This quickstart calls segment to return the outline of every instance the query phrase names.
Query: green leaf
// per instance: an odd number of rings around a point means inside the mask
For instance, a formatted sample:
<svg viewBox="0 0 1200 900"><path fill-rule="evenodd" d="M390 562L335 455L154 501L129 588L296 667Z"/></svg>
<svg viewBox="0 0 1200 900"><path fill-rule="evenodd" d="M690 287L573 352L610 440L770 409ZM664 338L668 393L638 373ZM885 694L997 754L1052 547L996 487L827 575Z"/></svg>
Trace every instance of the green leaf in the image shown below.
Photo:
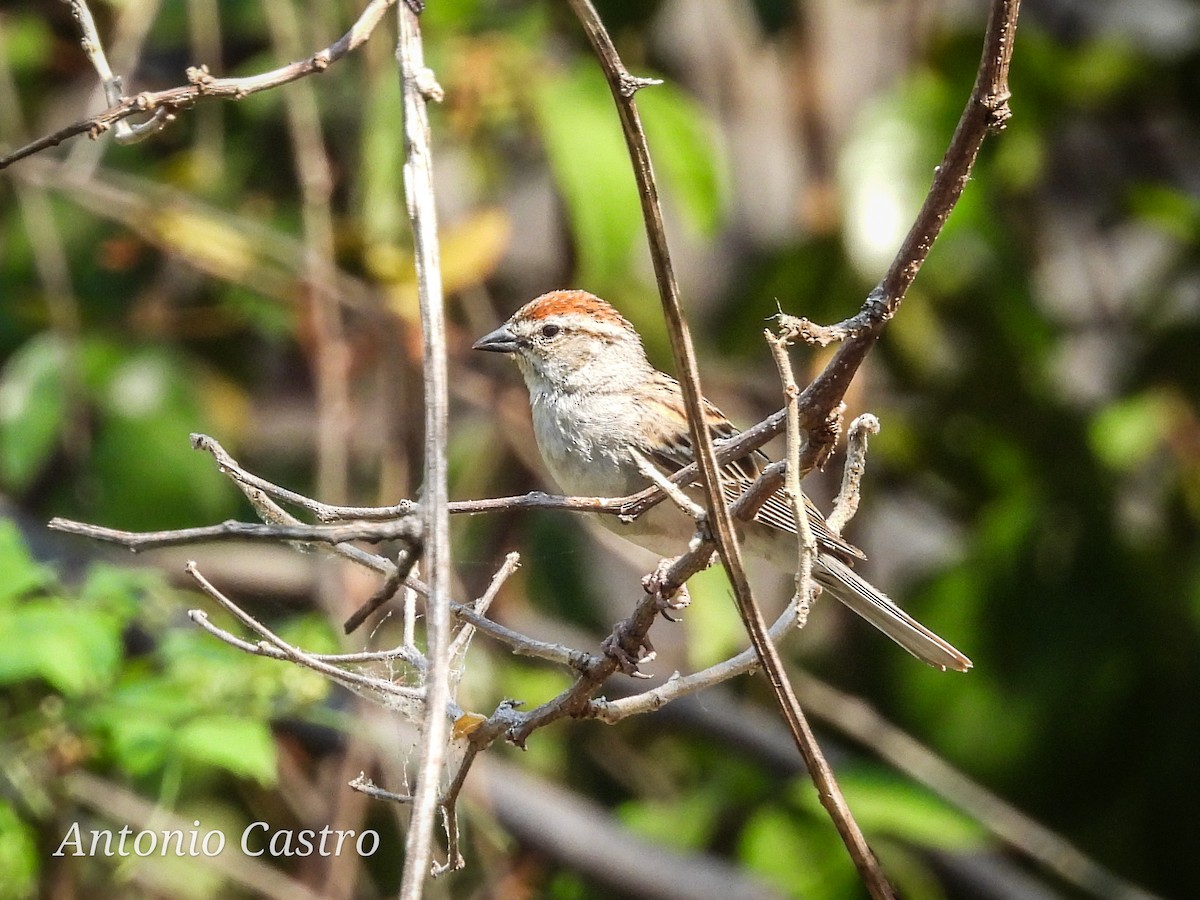
<svg viewBox="0 0 1200 900"><path fill-rule="evenodd" d="M539 128L554 177L565 203L573 231L578 259L577 282L601 291L617 282L629 270L634 248L640 246L644 232L641 210L628 151L607 83L595 65L579 66L563 77L544 79L534 95ZM700 106L679 89L663 84L643 91L638 98L656 170L661 176L663 195L676 202L686 221L701 234L711 234L720 224L723 211L723 174L714 152L713 130Z"/></svg>
<svg viewBox="0 0 1200 900"><path fill-rule="evenodd" d="M946 850L961 850L977 847L986 835L978 824L923 787L901 779L889 772L863 768L839 774L839 781L848 803L861 827L868 833L886 833L918 845ZM801 804L815 815L824 815L817 795L805 784L799 792Z"/></svg>
<svg viewBox="0 0 1200 900"><path fill-rule="evenodd" d="M46 332L31 338L13 354L0 372L0 481L17 490L25 489L40 472L57 444L65 422L66 409L63 372L67 359L66 347L56 334Z"/></svg>
<svg viewBox="0 0 1200 900"><path fill-rule="evenodd" d="M11 683L41 678L64 694L72 696L94 691L110 683L115 676L122 650L120 622L114 617L91 610L74 608L67 602L55 599L28 602L0 611L0 634L4 635L6 650L0 657L0 683Z"/></svg>
<svg viewBox="0 0 1200 900"><path fill-rule="evenodd" d="M169 721L151 716L143 709L129 709L124 716L113 718L108 723L109 749L118 768L133 776L145 776L160 770L166 761L175 733Z"/></svg>
<svg viewBox="0 0 1200 900"><path fill-rule="evenodd" d="M29 553L18 528L12 521L0 520L0 574L0 605L47 587L54 582L55 576L51 569L38 563Z"/></svg>
<svg viewBox="0 0 1200 900"><path fill-rule="evenodd" d="M9 804L0 801L0 870L3 874L3 884L0 888L0 896L13 899L36 896L37 878L39 860L35 834L21 819Z"/></svg>
<svg viewBox="0 0 1200 900"><path fill-rule="evenodd" d="M638 95L638 101L656 171L660 174L666 198L677 202L686 222L703 235L711 236L723 220L725 184L723 166L716 153L716 130L704 111L691 97L668 83L642 90Z"/></svg>
<svg viewBox="0 0 1200 900"><path fill-rule="evenodd" d="M573 232L578 261L575 281L600 291L617 281L627 268L633 243L638 236L641 220L640 207L628 155L606 83L594 66L584 66L562 76L543 78L534 93L538 125L554 178L564 202Z"/></svg>
<svg viewBox="0 0 1200 900"><path fill-rule="evenodd" d="M265 786L273 785L277 777L275 743L269 728L263 721L228 715L217 714L198 718L188 723L176 734L175 747L182 756L193 761L222 768L235 774L253 779Z"/></svg>
<svg viewBox="0 0 1200 900"><path fill-rule="evenodd" d="M1160 445L1173 417L1171 398L1159 392L1146 392L1117 402L1102 409L1091 424L1090 438L1093 449L1097 456L1112 468L1123 471L1132 470L1146 461Z"/></svg>

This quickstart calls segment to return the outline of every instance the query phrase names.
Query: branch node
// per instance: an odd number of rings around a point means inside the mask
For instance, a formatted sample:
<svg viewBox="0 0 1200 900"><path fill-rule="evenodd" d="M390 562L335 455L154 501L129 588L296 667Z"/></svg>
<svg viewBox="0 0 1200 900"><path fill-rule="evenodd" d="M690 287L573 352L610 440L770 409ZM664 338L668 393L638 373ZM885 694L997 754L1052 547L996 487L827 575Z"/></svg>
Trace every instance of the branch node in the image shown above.
<svg viewBox="0 0 1200 900"><path fill-rule="evenodd" d="M426 102L443 102L445 95L444 90L437 81L434 71L427 67L421 67L414 72L414 84L417 90Z"/></svg>
<svg viewBox="0 0 1200 900"><path fill-rule="evenodd" d="M634 76L627 71L621 71L619 75L620 93L626 99L630 99L641 89L662 84L663 80L658 78Z"/></svg>
<svg viewBox="0 0 1200 900"><path fill-rule="evenodd" d="M187 67L186 74L187 82L198 87L200 95L206 93L209 87L215 80L206 64L198 66Z"/></svg>
<svg viewBox="0 0 1200 900"><path fill-rule="evenodd" d="M1000 92L988 94L981 101L988 113L987 126L988 132L994 134L1003 131L1012 115L1010 104L1011 93L1006 90Z"/></svg>

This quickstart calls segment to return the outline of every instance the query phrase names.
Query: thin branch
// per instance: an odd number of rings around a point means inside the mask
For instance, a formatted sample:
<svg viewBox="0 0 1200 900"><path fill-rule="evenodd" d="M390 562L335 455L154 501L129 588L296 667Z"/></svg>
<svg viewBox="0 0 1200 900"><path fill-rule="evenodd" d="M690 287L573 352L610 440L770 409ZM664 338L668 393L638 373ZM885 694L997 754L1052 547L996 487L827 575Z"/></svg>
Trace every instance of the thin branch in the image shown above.
<svg viewBox="0 0 1200 900"><path fill-rule="evenodd" d="M441 89L425 64L418 13L403 4L398 8L399 34L397 53L403 97L406 156L404 168L405 194L414 237L415 262L422 327L425 416L424 500L425 556L429 590L426 605L426 631L429 666L426 683L427 696L412 817L406 839L405 862L400 891L400 900L419 900L431 868L433 831L440 779L446 756L449 725L445 712L450 690L449 662L451 582L446 448L448 443L448 385L445 328L427 101L441 98Z"/></svg>
<svg viewBox="0 0 1200 900"><path fill-rule="evenodd" d="M807 506L800 482L800 463L803 446L797 403L800 391L795 379L788 352L789 342L785 337L776 338L767 330L764 335L771 349L783 387L786 417L786 447L785 490L790 500L797 531L797 567L795 573L795 594L792 602L797 611L797 625L802 628L806 623L815 591L813 568L818 552L816 537L810 525Z"/></svg>
<svg viewBox="0 0 1200 900"><path fill-rule="evenodd" d="M272 541L299 541L338 545L353 541L379 542L397 540L412 544L421 541L422 525L411 518L384 522L325 525L254 523L227 521L221 524L168 531L134 532L93 525L57 517L48 522L49 529L117 544L135 552L171 546L209 541L233 540Z"/></svg>
<svg viewBox="0 0 1200 900"><path fill-rule="evenodd" d="M643 85L629 76L590 0L571 0L571 5L582 23L604 70L618 110L637 181L650 248L688 418L692 444L698 464L713 536L732 586L737 608L790 730L816 784L818 792L871 895L879 899L895 896L842 796L790 686L781 661L767 634L767 626L753 597L745 572L731 517L723 498L720 472L705 422L702 394L694 352L682 311L671 263L648 148L633 95Z"/></svg>
<svg viewBox="0 0 1200 900"><path fill-rule="evenodd" d="M444 827L447 837L447 860L445 864L435 865L432 874L435 879L446 873L460 870L466 865L460 849L460 832L457 815L458 801L468 773L482 748L474 743L469 743L458 769L446 790L439 804L442 811Z"/></svg>
<svg viewBox="0 0 1200 900"><path fill-rule="evenodd" d="M360 773L356 778L348 783L349 788L376 799L402 804L412 803L412 795L405 795L386 790L375 785L372 780L366 777L364 773Z"/></svg>
<svg viewBox="0 0 1200 900"><path fill-rule="evenodd" d="M194 622L221 639L233 638L229 643L247 652L291 661L318 672L349 687L365 689L382 696L401 697L410 700L424 700L426 693L423 689L413 688L346 670L325 662L285 641L223 594L202 575L194 562L189 561L185 569L204 592L248 628L264 639L261 644L249 644L212 625L201 610L193 610L189 614Z"/></svg>
<svg viewBox="0 0 1200 900"><path fill-rule="evenodd" d="M615 700L601 698L590 701L587 714L608 724L615 724L631 716L653 712L673 701L756 670L760 664L756 651L751 647L732 657L697 672L683 676L676 673L662 684L652 689ZM789 604L767 631L772 640L777 642L792 632L797 621L797 610L795 604Z"/></svg>
<svg viewBox="0 0 1200 900"><path fill-rule="evenodd" d="M504 584L519 566L520 557L517 552L508 553L500 568L496 571L483 595L469 607L472 613L481 617L485 615ZM449 647L448 655L451 660L460 659L465 653L475 630L474 624L466 620Z"/></svg>
<svg viewBox="0 0 1200 900"><path fill-rule="evenodd" d="M91 13L85 0L66 0L82 32L81 47L99 76L105 100L111 106L119 104L123 98L122 79L113 72L109 63ZM174 117L169 108L163 107L155 110L150 119L133 125L125 119L115 123L114 138L119 144L132 144L144 139L165 127Z"/></svg>
<svg viewBox="0 0 1200 900"><path fill-rule="evenodd" d="M205 99L241 99L254 93L275 88L315 73L320 73L358 47L367 39L394 0L372 0L349 31L334 43L305 59L261 74L239 78L213 78L205 66L188 68L188 84L156 92L144 92L132 97L123 97L104 111L43 136L0 159L0 169L84 133L96 137L129 117L149 112L160 120Z"/></svg>
<svg viewBox="0 0 1200 900"><path fill-rule="evenodd" d="M798 401L809 428L819 425L842 400L854 376L885 325L896 312L968 182L977 153L986 135L1002 130L1010 116L1008 79L1021 0L993 0L983 41L981 62L973 89L917 217L882 280L869 294L858 314L831 328L823 337L844 341L820 375L805 389ZM832 439L823 445L814 441L810 451L816 464L823 462L832 446Z"/></svg>
<svg viewBox="0 0 1200 900"><path fill-rule="evenodd" d="M833 533L840 535L857 511L860 502L861 482L865 469L869 436L879 433L880 425L878 418L870 413L863 413L851 423L847 436L847 451L842 483L831 513L825 522Z"/></svg>
<svg viewBox="0 0 1200 900"><path fill-rule="evenodd" d="M323 503L270 482L244 469L216 439L201 433L191 433L190 439L193 449L201 450L213 456L222 472L229 475L236 483L256 488L276 499L306 510L322 522L333 522L346 519L373 520L384 520L416 515L419 508L417 504L407 500L390 507L356 507L340 506Z"/></svg>
<svg viewBox="0 0 1200 900"><path fill-rule="evenodd" d="M394 570L388 574L381 586L357 609L343 623L344 634L348 635L354 632L372 614L395 595L414 569L420 557L420 547L413 547L403 552ZM405 642L412 645L411 630L405 627Z"/></svg>

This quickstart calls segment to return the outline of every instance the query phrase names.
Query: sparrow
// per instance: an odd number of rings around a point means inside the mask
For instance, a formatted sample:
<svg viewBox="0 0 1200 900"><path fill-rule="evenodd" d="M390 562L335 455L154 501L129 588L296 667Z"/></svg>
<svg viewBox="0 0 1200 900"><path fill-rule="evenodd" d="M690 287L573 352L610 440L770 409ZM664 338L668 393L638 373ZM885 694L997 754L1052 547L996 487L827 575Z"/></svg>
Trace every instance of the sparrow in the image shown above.
<svg viewBox="0 0 1200 900"><path fill-rule="evenodd" d="M535 438L546 467L562 491L574 496L624 497L644 489L650 482L638 466L637 453L670 474L695 461L681 389L677 381L651 365L638 332L611 304L583 290L556 290L538 297L517 310L503 325L473 343L473 349L505 354L514 359L528 388ZM866 554L833 532L817 508L805 497L809 522L819 549L812 571L818 584L917 658L936 668L966 671L973 665L966 656L903 611L900 607L850 568ZM773 494L741 532L744 549L785 571L794 571L798 557L796 522L790 497L782 490ZM695 522L673 504L663 501L628 523L613 515L600 515L601 524L623 537L664 557L682 553L695 531ZM751 485L766 457L759 452L726 463L722 472L727 503L733 501ZM739 432L714 404L703 400L704 419L711 437L717 442L735 437Z"/></svg>

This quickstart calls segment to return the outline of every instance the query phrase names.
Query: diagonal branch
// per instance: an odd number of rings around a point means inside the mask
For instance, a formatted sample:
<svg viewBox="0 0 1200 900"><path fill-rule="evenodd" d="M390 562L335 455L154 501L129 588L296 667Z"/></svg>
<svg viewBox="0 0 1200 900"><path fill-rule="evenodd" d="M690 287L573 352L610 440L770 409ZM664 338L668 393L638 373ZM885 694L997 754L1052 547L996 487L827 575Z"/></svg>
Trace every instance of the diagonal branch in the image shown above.
<svg viewBox="0 0 1200 900"><path fill-rule="evenodd" d="M817 343L826 343L834 339L844 341L820 375L806 388L799 399L800 411L810 429L824 420L841 401L857 371L886 324L896 312L968 182L979 148L987 135L1002 130L1010 117L1008 77L1021 0L993 0L985 33L981 61L973 89L917 217L880 283L872 290L856 315L830 328ZM825 445L810 448L816 465L823 462L832 446L832 440ZM793 320L802 339L807 320Z"/></svg>
<svg viewBox="0 0 1200 900"><path fill-rule="evenodd" d="M705 421L702 394L694 351L682 312L677 285L672 269L648 147L633 95L644 84L629 76L590 0L570 0L606 73L633 162L653 261L687 413L692 444L698 462L712 534L732 586L737 608L783 715L814 780L819 794L872 897L885 898L895 896L845 801L789 683L780 658L768 634L766 623L752 594L735 534L732 516L724 502L719 468Z"/></svg>

